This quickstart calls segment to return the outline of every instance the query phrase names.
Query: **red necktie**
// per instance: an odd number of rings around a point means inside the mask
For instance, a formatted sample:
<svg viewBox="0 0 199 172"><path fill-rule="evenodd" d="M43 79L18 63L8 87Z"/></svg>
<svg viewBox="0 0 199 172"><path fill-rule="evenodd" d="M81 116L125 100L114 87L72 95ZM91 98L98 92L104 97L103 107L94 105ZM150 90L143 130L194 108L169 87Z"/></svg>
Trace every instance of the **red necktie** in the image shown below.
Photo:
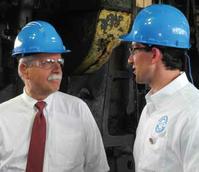
<svg viewBox="0 0 199 172"><path fill-rule="evenodd" d="M43 113L43 109L45 106L45 102L41 101L39 102L38 102L34 105L37 107L38 111L35 117L32 129L32 133L30 143L27 161L26 172L42 172L43 168L44 155L45 149L46 131L46 122L45 117Z"/></svg>

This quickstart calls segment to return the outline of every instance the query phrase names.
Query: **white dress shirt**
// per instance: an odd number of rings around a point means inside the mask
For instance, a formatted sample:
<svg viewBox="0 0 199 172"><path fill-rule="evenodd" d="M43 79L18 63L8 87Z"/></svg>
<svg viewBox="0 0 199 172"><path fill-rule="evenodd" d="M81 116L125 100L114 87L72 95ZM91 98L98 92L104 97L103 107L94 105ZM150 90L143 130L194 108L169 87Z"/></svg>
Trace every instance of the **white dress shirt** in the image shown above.
<svg viewBox="0 0 199 172"><path fill-rule="evenodd" d="M44 161L44 172L107 172L109 168L100 132L94 119L87 105L79 98L60 92L55 92L49 96L44 100L47 104L44 110L44 114L46 118L47 126L47 136ZM29 145L33 121L36 113L36 109L34 105L37 101L27 95L24 90L24 93L4 103L0 104L0 172L24 172L26 167Z"/></svg>
<svg viewBox="0 0 199 172"><path fill-rule="evenodd" d="M146 101L147 103L142 113L137 130L135 143L134 146L134 156L135 160L136 172L199 172L199 92L187 79L185 73L183 73L169 84L160 90L156 93L151 95L150 92L146 95Z"/></svg>

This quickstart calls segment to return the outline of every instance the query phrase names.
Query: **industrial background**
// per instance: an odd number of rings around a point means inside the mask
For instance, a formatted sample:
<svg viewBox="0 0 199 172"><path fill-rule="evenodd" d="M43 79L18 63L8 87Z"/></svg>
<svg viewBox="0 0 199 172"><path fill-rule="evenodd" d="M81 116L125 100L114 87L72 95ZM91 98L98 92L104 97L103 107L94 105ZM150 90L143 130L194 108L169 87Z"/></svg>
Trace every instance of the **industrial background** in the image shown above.
<svg viewBox="0 0 199 172"><path fill-rule="evenodd" d="M20 29L28 22L32 20L45 20L53 24L63 39L64 44L72 50L71 53L64 55L65 61L65 65L63 69L64 77L61 86L61 91L80 97L87 102L94 116L102 135L110 167L110 172L134 172L134 165L132 151L135 133L141 110L145 104L144 96L148 90L148 86L135 84L130 68L127 63L128 54L128 45L120 42L118 39L119 36L127 33L130 29L134 18L138 11L144 7L156 3L164 3L172 5L180 9L186 15L191 27L191 42L192 46L189 52L191 60L193 78L195 86L199 88L199 1L195 0L0 0L0 102L5 101L21 93L23 88L23 84L17 75L17 63L11 56L14 40Z"/></svg>

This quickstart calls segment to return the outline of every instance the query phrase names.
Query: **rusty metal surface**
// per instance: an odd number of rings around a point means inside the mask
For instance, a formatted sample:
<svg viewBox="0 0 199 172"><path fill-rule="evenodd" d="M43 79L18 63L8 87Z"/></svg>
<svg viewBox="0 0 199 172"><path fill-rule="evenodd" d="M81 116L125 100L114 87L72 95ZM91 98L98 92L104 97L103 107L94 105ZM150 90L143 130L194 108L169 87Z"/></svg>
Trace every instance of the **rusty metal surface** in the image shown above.
<svg viewBox="0 0 199 172"><path fill-rule="evenodd" d="M118 39L119 36L124 34L128 32L131 23L131 19L132 17L130 13L115 11L105 10L105 9L100 12L96 28L96 30L93 42L88 54L84 59L84 60L80 66L76 69L75 73L91 73L97 70L104 64L108 61L111 53L113 49L114 48L119 45L120 41Z"/></svg>
<svg viewBox="0 0 199 172"><path fill-rule="evenodd" d="M124 10L122 11L127 11L131 10L133 1L131 0L101 0L101 6L106 8L108 9L112 9L113 11L113 9L121 11Z"/></svg>

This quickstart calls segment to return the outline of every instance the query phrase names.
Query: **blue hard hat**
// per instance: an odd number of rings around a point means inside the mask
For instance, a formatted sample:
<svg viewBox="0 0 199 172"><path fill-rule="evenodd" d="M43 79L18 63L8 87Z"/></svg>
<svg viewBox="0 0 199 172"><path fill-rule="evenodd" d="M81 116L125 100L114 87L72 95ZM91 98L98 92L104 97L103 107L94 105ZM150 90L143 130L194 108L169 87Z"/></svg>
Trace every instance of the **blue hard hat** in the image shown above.
<svg viewBox="0 0 199 172"><path fill-rule="evenodd" d="M135 19L131 30L129 34L121 36L120 39L124 41L126 41L142 43L150 45L156 45L172 47L179 48L186 48L184 49L190 48L190 31L189 24L186 18L182 12L174 7L169 5L163 4L153 4L141 10L138 14Z"/></svg>
<svg viewBox="0 0 199 172"><path fill-rule="evenodd" d="M70 50L65 48L65 46L64 46L61 38L54 28L50 23L43 21L32 21L25 25L19 33L16 38L14 44L14 48L12 51L12 56L15 56L20 55L25 56L26 54L37 53L66 53L70 51Z"/></svg>

